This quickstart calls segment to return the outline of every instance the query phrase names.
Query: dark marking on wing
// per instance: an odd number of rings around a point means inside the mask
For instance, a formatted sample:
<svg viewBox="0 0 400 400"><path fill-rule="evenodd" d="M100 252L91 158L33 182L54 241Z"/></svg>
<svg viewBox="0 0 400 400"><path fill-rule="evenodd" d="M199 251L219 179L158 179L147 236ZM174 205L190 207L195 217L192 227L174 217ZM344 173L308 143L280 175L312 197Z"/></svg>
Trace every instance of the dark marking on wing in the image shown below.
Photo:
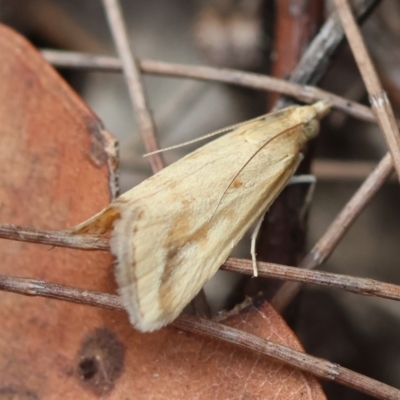
<svg viewBox="0 0 400 400"><path fill-rule="evenodd" d="M235 189L240 187L243 186L243 182L238 178L236 178L232 183L230 187L231 188Z"/></svg>
<svg viewBox="0 0 400 400"><path fill-rule="evenodd" d="M208 238L209 224L205 223L194 231L191 229L190 220L190 212L187 211L180 214L171 224L171 228L168 233L166 242L162 246L167 249L165 263L165 268L161 277L161 282L162 284L169 280L177 267L182 261L182 254L187 246L191 246L194 242L199 248L199 252L202 245L206 245ZM169 299L171 292L170 288L161 286L159 298L160 300L160 304L167 308L171 303L171 299Z"/></svg>

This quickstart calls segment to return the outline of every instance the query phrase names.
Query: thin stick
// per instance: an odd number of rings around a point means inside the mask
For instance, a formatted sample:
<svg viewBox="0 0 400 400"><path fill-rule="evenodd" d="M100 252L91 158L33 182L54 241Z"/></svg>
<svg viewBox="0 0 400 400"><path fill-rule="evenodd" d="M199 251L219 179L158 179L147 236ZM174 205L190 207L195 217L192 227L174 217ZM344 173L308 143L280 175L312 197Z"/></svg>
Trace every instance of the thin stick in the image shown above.
<svg viewBox="0 0 400 400"><path fill-rule="evenodd" d="M314 375L320 378L333 381L352 388L380 399L392 400L400 398L400 391L394 388L325 360L311 356L307 354L242 331L219 323L197 317L182 314L171 324L177 328L220 340L252 351L271 358ZM0 276L0 290L32 296L39 296L110 309L117 311L124 311L118 296L56 284L31 279Z"/></svg>
<svg viewBox="0 0 400 400"><path fill-rule="evenodd" d="M318 241L311 250L300 263L299 267L307 269L315 269L325 261L330 255L353 223L365 207L382 186L389 177L393 171L392 157L388 152L385 156L352 197L332 223L325 233ZM281 311L287 306L300 289L301 285L297 283L286 282L277 292L271 302L276 309Z"/></svg>
<svg viewBox="0 0 400 400"><path fill-rule="evenodd" d="M156 136L156 129L151 114L150 114L138 64L135 59L135 54L132 46L130 46L127 32L118 0L102 0L106 13L111 31L122 65L129 93L133 106L140 132L147 152L153 152L159 149ZM164 166L164 162L162 156L158 154L150 157L151 166L154 173L160 171Z"/></svg>
<svg viewBox="0 0 400 400"><path fill-rule="evenodd" d="M328 287L345 290L350 292L368 296L375 296L400 301L400 286L392 284L380 282L372 279L355 277L320 271L316 271L264 262L257 262L258 275L261 277L315 284ZM249 275L253 275L252 265L252 261L243 259L229 258L220 268L224 270L233 271Z"/></svg>
<svg viewBox="0 0 400 400"><path fill-rule="evenodd" d="M110 249L108 239L104 237L86 234L78 235L72 235L67 231L57 231L39 230L21 227L14 225L0 224L0 238L17 241L61 247L85 250L96 250L109 251Z"/></svg>
<svg viewBox="0 0 400 400"><path fill-rule="evenodd" d="M372 171L376 165L374 162L368 161L340 161L328 159L316 159L312 165L312 173L316 176L318 181L355 181L364 180ZM397 178L394 174L390 176L389 182L397 182Z"/></svg>
<svg viewBox="0 0 400 400"><path fill-rule="evenodd" d="M400 391L385 384L350 370L339 365L292 349L290 348L228 326L208 320L204 320L196 317L182 314L173 324L176 327L185 330L215 338L261 354L277 360L323 379L333 381L367 394L379 399L394 399L398 400L400 397Z"/></svg>
<svg viewBox="0 0 400 400"><path fill-rule="evenodd" d="M375 117L369 108L360 104L341 97L313 86L303 85L262 74L243 72L238 70L223 68L216 68L204 66L193 66L174 64L157 61L147 60L143 60L140 64L144 71L171 76L182 77L227 83L254 89L259 90L272 91L294 97L301 101L309 103L318 100L326 100L332 103L334 107L343 111L355 117L371 122L375 122Z"/></svg>
<svg viewBox="0 0 400 400"><path fill-rule="evenodd" d="M336 7L348 40L350 46L369 94L369 99L373 110L377 118L380 127L383 133L392 156L395 169L400 180L400 133L394 115L393 110L386 94L381 84L371 59L365 45L360 31L353 16L347 0L335 0Z"/></svg>
<svg viewBox="0 0 400 400"><path fill-rule="evenodd" d="M270 263L258 262L258 268L259 276L264 277L321 285L345 290L364 295L375 296L395 300L400 300L400 286L384 283L370 279L359 278L319 271L314 271ZM42 231L23 228L12 225L0 225L0 238L32 243L71 248L83 250L92 250L109 251L109 246L107 238L87 234L79 235L71 235L66 231ZM253 274L252 262L249 260L230 258L220 267L225 270L238 272L249 275ZM208 315L208 310L203 309L201 303L198 312L203 310L202 315ZM331 242L330 247L335 246Z"/></svg>
<svg viewBox="0 0 400 400"><path fill-rule="evenodd" d="M301 84L315 84L326 71L329 65L330 60L337 48L344 38L344 31L337 12L333 12L321 28L307 48L298 64L290 75L289 81ZM367 15L379 4L380 0L353 0L354 12L360 22L364 20ZM287 105L285 99L281 99L277 105L277 109Z"/></svg>
<svg viewBox="0 0 400 400"><path fill-rule="evenodd" d="M325 70L329 59L345 35L336 12L331 14L309 46L298 65L291 75L290 80L297 83L292 83L258 74L245 73L237 70L189 66L146 60L140 61L140 67L143 72L188 78L217 81L263 90L273 91L295 97L306 102L311 102L321 99L329 100L338 108L356 117L373 122L375 118L371 110L364 106L353 106L357 103L349 102L334 95L306 85L305 84L315 83ZM119 60L111 57L94 56L77 53L60 52L49 50L45 50L41 53L53 64L61 67L90 68L116 72L121 70L121 64ZM380 2L378 0L356 0L354 4L354 10L360 21Z"/></svg>
<svg viewBox="0 0 400 400"><path fill-rule="evenodd" d="M37 296L59 300L96 307L106 308L117 311L125 311L120 301L119 296L90 290L86 290L70 286L52 283L41 280L0 275L0 290L28 296Z"/></svg>
<svg viewBox="0 0 400 400"><path fill-rule="evenodd" d="M98 55L80 52L69 51L49 49L41 49L40 52L43 57L52 65L59 68L65 68L105 72L118 73L122 72L122 65L121 60L116 57ZM143 73L145 71L141 68L139 60L139 65Z"/></svg>
<svg viewBox="0 0 400 400"><path fill-rule="evenodd" d="M315 87L295 83L261 74L251 73L233 69L219 68L204 66L194 66L150 60L141 60L139 64L142 71L148 73L170 76L227 83L258 90L270 91L294 97L301 101L309 103L318 100L325 100L330 101L335 108L339 109L356 118L370 122L376 122L373 112L367 107L356 102L352 101ZM116 58L79 53L54 50L42 50L41 52L44 57L55 66L59 67L99 69L121 71L121 62Z"/></svg>
<svg viewBox="0 0 400 400"><path fill-rule="evenodd" d="M393 163L389 153L387 153L349 201L344 208L335 219L326 232L312 249L309 254L301 264L302 268L313 269L326 260L330 255L340 240L363 210L368 203L380 189L393 171Z"/></svg>

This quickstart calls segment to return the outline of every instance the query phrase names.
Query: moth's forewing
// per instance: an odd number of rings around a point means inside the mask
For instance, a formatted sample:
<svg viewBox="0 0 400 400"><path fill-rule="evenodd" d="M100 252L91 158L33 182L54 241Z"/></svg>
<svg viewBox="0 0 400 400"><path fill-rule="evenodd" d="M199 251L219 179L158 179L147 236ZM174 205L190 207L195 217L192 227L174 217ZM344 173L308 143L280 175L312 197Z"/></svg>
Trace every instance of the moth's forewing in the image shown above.
<svg viewBox="0 0 400 400"><path fill-rule="evenodd" d="M242 125L230 133L204 146L163 170L118 198L104 211L77 227L77 231L95 231L115 223L110 243L113 254L117 257L116 276L123 302L135 327L143 331L150 331L161 327L175 319L192 298L197 294L204 284L218 269L228 256L232 248L268 207L283 188L296 169L300 151L307 139L303 133L304 125L315 118L317 112L311 107L293 107Z"/></svg>

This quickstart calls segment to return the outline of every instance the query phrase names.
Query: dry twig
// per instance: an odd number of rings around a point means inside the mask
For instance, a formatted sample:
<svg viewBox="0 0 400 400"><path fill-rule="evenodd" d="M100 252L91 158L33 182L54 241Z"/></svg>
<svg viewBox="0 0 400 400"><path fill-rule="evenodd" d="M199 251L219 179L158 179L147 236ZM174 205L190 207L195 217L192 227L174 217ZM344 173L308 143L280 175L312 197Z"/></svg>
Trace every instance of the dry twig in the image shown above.
<svg viewBox="0 0 400 400"><path fill-rule="evenodd" d="M103 4L105 9L109 24L120 59L129 93L134 109L141 135L145 145L146 151L150 153L158 150L159 148L157 141L155 126L147 105L147 101L141 78L139 67L135 59L135 54L132 47L129 43L127 31L124 22L118 0L103 0ZM151 167L154 173L160 171L164 166L164 162L160 153L150 156Z"/></svg>
<svg viewBox="0 0 400 400"><path fill-rule="evenodd" d="M352 224L358 216L392 173L393 167L391 156L388 152L374 170L363 183L332 223L325 233L301 262L298 267L312 269L316 268L324 262L328 258ZM277 310L283 310L298 292L301 286L296 283L286 282L279 290L274 297L271 302Z"/></svg>
<svg viewBox="0 0 400 400"><path fill-rule="evenodd" d="M294 97L301 101L309 103L318 100L325 100L330 101L335 108L339 109L356 118L370 122L376 122L374 114L368 107L323 90L316 87L294 83L281 79L262 74L243 72L239 70L204 66L195 66L170 63L153 60L141 60L139 64L142 71L148 73L169 76L226 83L249 88L274 92ZM42 55L52 64L57 67L78 68L87 68L95 70L116 71L121 71L121 64L119 60L113 57L99 56L81 53L46 49L41 51Z"/></svg>
<svg viewBox="0 0 400 400"><path fill-rule="evenodd" d="M290 348L228 326L215 322L197 317L182 314L172 323L176 328L218 339L272 358L312 374L323 379L334 381L380 399L399 399L400 391L383 383L367 377L328 361L294 350ZM72 287L35 280L20 278L0 276L0 289L11 292L32 296L39 296L110 309L117 311L125 311L118 296L99 292L82 290Z"/></svg>
<svg viewBox="0 0 400 400"><path fill-rule="evenodd" d="M263 262L258 263L259 276L319 285L346 290L355 293L386 298L394 300L400 300L400 287L395 285L384 283L370 279L359 278L319 271L313 271L305 269ZM108 238L85 234L79 235L72 235L67 231L42 231L23 228L12 225L0 225L0 238L18 241L84 250L90 250L109 251ZM225 270L238 272L249 275L253 275L253 268L250 260L230 258L220 267ZM330 236L326 234L331 239L330 246L320 244L322 251L326 251L334 246L334 239L332 233ZM333 231L337 234L338 230Z"/></svg>
<svg viewBox="0 0 400 400"><path fill-rule="evenodd" d="M262 262L258 262L258 268L259 276L261 277L315 284L348 291L354 293L370 296L375 296L400 301L400 286L387 283L383 283L375 280L331 273L322 271L315 271L302 268L286 266L272 263ZM238 272L249 275L253 275L252 265L251 261L242 259L229 258L221 267L221 269Z"/></svg>
<svg viewBox="0 0 400 400"><path fill-rule="evenodd" d="M316 176L318 181L355 181L364 180L373 170L376 166L374 162L368 161L342 161L327 159L317 159L313 161L312 172ZM390 182L397 182L397 179L395 175L391 175L389 181Z"/></svg>
<svg viewBox="0 0 400 400"><path fill-rule="evenodd" d="M295 82L299 84L315 84L325 72L328 66L330 59L338 46L344 38L344 31L337 12L333 12L331 16L327 19L304 53L301 59L289 77L289 82ZM367 15L379 4L380 0L353 0L354 12L360 22L364 20ZM282 103L278 102L278 107L282 108Z"/></svg>
<svg viewBox="0 0 400 400"><path fill-rule="evenodd" d="M85 234L79 235L72 235L67 231L56 231L40 230L20 227L15 225L0 224L0 238L17 241L48 245L53 246L70 248L84 250L98 250L109 251L110 247L107 238L98 236Z"/></svg>
<svg viewBox="0 0 400 400"><path fill-rule="evenodd" d="M337 11L341 20L350 46L359 68L368 92L371 105L387 143L390 151L397 174L400 180L400 133L395 119L394 114L386 93L381 84L365 45L360 31L353 16L347 0L335 0Z"/></svg>

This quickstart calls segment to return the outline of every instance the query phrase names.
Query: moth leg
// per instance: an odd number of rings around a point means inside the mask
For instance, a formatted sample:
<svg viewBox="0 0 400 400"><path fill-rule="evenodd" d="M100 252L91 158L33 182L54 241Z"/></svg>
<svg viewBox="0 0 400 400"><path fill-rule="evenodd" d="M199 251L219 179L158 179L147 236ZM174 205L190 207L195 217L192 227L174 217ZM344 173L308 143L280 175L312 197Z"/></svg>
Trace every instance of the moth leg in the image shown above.
<svg viewBox="0 0 400 400"><path fill-rule="evenodd" d="M264 219L265 213L264 213L261 218L260 217L251 236L251 255L253 267L253 276L256 277L258 276L258 272L256 254L256 242L262 223Z"/></svg>
<svg viewBox="0 0 400 400"><path fill-rule="evenodd" d="M289 180L287 184L287 185L292 184L300 184L304 183L309 184L309 187L306 194L304 202L304 205L300 211L299 216L300 220L303 221L312 199L315 190L316 182L316 177L313 175L309 174L306 174L302 175L292 176Z"/></svg>
<svg viewBox="0 0 400 400"><path fill-rule="evenodd" d="M316 178L314 175L310 174L302 174L304 175L299 175L293 176L288 180L287 185L293 184L297 184L306 183L311 185L309 186L314 186L313 189L313 191L316 183Z"/></svg>
<svg viewBox="0 0 400 400"><path fill-rule="evenodd" d="M302 220L304 216L309 204L310 204L315 189L316 179L314 175L309 174L307 175L302 175L292 176L287 183L287 185L292 184L306 183L310 185L306 195L305 203L305 207L300 211L300 217ZM256 241L266 212L265 211L261 218L258 220L254 230L251 237L251 254L253 269L253 276L256 277L258 276L258 272L256 254Z"/></svg>

